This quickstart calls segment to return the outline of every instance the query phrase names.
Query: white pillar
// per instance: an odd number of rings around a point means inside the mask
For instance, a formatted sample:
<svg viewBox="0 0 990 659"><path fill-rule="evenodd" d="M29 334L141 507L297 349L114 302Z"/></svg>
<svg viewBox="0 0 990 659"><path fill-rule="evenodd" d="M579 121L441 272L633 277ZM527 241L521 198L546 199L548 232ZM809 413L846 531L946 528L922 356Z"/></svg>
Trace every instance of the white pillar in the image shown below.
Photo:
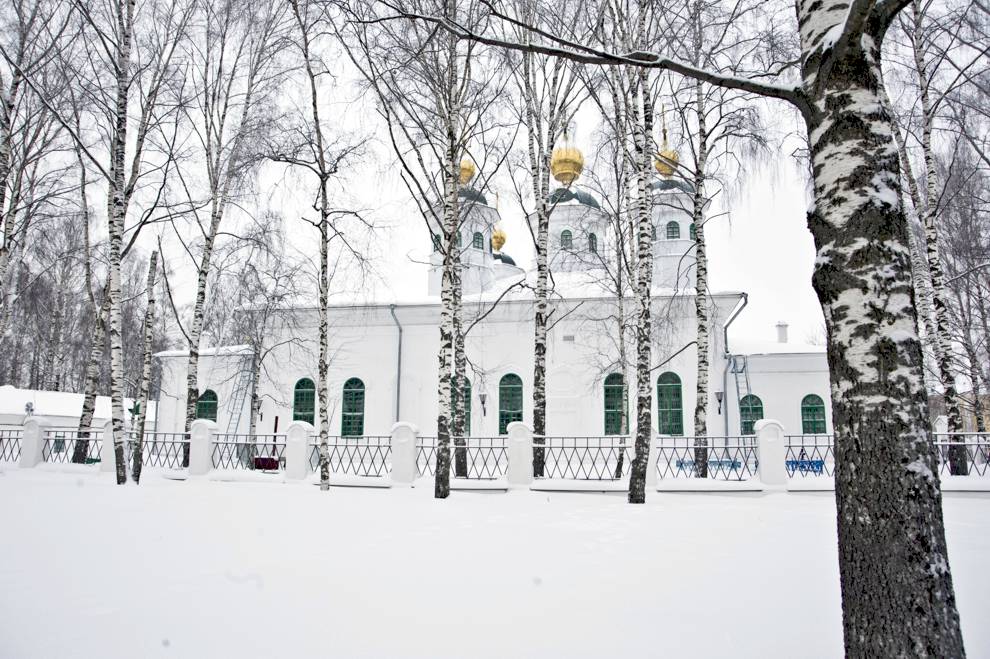
<svg viewBox="0 0 990 659"><path fill-rule="evenodd" d="M776 420L765 419L757 421L754 425L754 431L756 435L759 465L758 469L759 477L763 484L770 487L783 487L787 485L786 456L786 440L782 424Z"/></svg>
<svg viewBox="0 0 990 659"><path fill-rule="evenodd" d="M102 433L102 438L100 454L100 471L109 472L115 472L116 469L114 447L114 441L112 421L107 421L104 426ZM125 444L125 452L126 450L126 442Z"/></svg>
<svg viewBox="0 0 990 659"><path fill-rule="evenodd" d="M658 480L657 460L660 453L659 445L660 443L660 436L654 428L651 433L651 438L649 450L646 476L645 481L645 487L648 489L656 489ZM631 475L631 467L629 471Z"/></svg>
<svg viewBox="0 0 990 659"><path fill-rule="evenodd" d="M314 431L314 427L309 423L302 421L294 421L289 424L286 433L285 464L285 477L290 480L302 480L310 473L310 452L309 441Z"/></svg>
<svg viewBox="0 0 990 659"><path fill-rule="evenodd" d="M218 427L215 422L204 419L196 419L190 426L190 451L188 471L190 476L199 476L208 474L212 469L212 459L214 435Z"/></svg>
<svg viewBox="0 0 990 659"><path fill-rule="evenodd" d="M390 433L391 437L391 478L393 486L407 487L412 485L418 475L417 462L417 447L418 429L411 423L400 422L393 425Z"/></svg>
<svg viewBox="0 0 990 659"><path fill-rule="evenodd" d="M19 468L32 468L43 461L44 429L45 424L37 418L32 417L25 420L23 434L21 440L21 451L19 461Z"/></svg>
<svg viewBox="0 0 990 659"><path fill-rule="evenodd" d="M934 431L936 434L943 435L947 434L949 432L948 425L948 421L947 416L943 415L939 415L936 419L934 423Z"/></svg>
<svg viewBox="0 0 990 659"><path fill-rule="evenodd" d="M524 422L513 422L508 424L507 430L508 434L506 479L509 489L515 489L528 488L534 480L533 467L533 432Z"/></svg>

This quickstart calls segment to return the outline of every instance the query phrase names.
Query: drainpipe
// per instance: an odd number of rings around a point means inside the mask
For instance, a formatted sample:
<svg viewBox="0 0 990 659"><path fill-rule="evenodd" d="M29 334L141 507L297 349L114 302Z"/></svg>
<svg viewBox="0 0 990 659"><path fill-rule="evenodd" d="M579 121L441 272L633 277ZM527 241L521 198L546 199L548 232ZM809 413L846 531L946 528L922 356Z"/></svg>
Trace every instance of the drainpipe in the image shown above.
<svg viewBox="0 0 990 659"><path fill-rule="evenodd" d="M723 327L723 349L726 360L726 364L723 373L723 400L725 405L724 412L724 437L729 437L729 403L727 393L727 376L730 365L732 361L732 356L729 350L728 339L728 329L731 324L739 314L748 304L748 293L742 292L740 302L737 303L736 307L730 315ZM738 399L738 390L737 392L737 401Z"/></svg>
<svg viewBox="0 0 990 659"><path fill-rule="evenodd" d="M389 310L398 331L397 359L396 374L395 403L394 422L399 423L401 392L402 341L403 329L395 313L396 305L391 303Z"/></svg>

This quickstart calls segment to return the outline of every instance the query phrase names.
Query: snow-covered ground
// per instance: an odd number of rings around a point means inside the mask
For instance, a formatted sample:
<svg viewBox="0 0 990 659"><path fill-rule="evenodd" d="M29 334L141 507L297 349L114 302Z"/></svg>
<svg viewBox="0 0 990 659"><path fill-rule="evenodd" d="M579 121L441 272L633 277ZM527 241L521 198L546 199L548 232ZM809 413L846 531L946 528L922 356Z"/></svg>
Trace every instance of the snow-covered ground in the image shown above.
<svg viewBox="0 0 990 659"><path fill-rule="evenodd" d="M427 483L413 490L337 488L326 494L311 486L264 483L177 482L150 475L142 486L116 487L108 474L77 474L10 469L0 477L0 657L600 657L835 657L841 655L840 610L832 493L651 494L645 506L627 506L623 494L535 492L489 493L454 492L448 501L434 501ZM946 493L945 506L950 554L969 657L990 657L990 494Z"/></svg>

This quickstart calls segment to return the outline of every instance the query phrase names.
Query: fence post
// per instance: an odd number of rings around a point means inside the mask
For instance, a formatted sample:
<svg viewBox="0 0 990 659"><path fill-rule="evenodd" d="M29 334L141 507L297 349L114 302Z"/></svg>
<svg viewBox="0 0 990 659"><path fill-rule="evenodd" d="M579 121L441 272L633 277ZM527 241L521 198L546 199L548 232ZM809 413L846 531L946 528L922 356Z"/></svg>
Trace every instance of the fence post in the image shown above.
<svg viewBox="0 0 990 659"><path fill-rule="evenodd" d="M44 431L44 423L37 418L31 417L26 420L24 424L24 428L21 440L21 450L19 462L19 468L33 468L43 461Z"/></svg>
<svg viewBox="0 0 990 659"><path fill-rule="evenodd" d="M787 483L786 458L786 440L782 424L776 420L766 419L757 421L754 425L754 429L757 439L758 471L759 478L764 485L772 487L785 487Z"/></svg>
<svg viewBox="0 0 990 659"><path fill-rule="evenodd" d="M204 419L196 419L190 426L190 451L188 471L190 476L199 476L208 474L213 469L212 460L214 435L218 427L215 422Z"/></svg>
<svg viewBox="0 0 990 659"><path fill-rule="evenodd" d="M532 483L534 479L533 460L534 456L533 443L533 432L524 422L511 422L507 426L508 437L506 478L509 489L515 489L528 488Z"/></svg>
<svg viewBox="0 0 990 659"><path fill-rule="evenodd" d="M289 424L286 432L285 467L285 477L289 480L303 480L310 472L309 452L309 439L314 431L314 427L309 423L302 421L294 421Z"/></svg>
<svg viewBox="0 0 990 659"><path fill-rule="evenodd" d="M645 483L646 489L656 489L657 485L658 477L657 461L660 454L660 436L656 429L651 429L651 438L648 455L647 469Z"/></svg>
<svg viewBox="0 0 990 659"><path fill-rule="evenodd" d="M100 451L100 471L105 472L115 472L116 468L115 460L113 426L111 421L107 421L104 426L102 433L102 439ZM126 442L125 445L125 462L127 457L126 454Z"/></svg>
<svg viewBox="0 0 990 659"><path fill-rule="evenodd" d="M418 429L411 423L399 422L394 424L391 430L391 475L392 485L406 487L412 485L418 475L417 460L417 445Z"/></svg>

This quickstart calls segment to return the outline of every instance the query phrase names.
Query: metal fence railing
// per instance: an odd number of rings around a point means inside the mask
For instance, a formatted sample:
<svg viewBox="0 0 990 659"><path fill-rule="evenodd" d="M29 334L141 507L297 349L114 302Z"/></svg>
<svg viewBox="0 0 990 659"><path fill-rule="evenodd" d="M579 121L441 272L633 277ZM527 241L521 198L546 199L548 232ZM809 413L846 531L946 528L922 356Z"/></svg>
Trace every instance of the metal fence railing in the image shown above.
<svg viewBox="0 0 990 659"><path fill-rule="evenodd" d="M835 470L834 437L830 434L810 434L806 435L785 435L786 444L785 465L788 477L799 477L834 476Z"/></svg>
<svg viewBox="0 0 990 659"><path fill-rule="evenodd" d="M702 477L718 480L734 480L739 481L754 477L757 473L759 457L755 436L737 436L733 437L661 437L656 464L659 479L682 478L698 478Z"/></svg>
<svg viewBox="0 0 990 659"><path fill-rule="evenodd" d="M941 476L957 475L990 476L990 470L987 465L990 461L990 433L964 432L960 433L935 433L933 437L939 463L939 472Z"/></svg>
<svg viewBox="0 0 990 659"><path fill-rule="evenodd" d="M328 440L328 454L330 473L341 474L376 477L389 475L391 463L391 436L330 436ZM318 436L311 437L310 466L315 471L319 471L319 453L320 449Z"/></svg>
<svg viewBox="0 0 990 659"><path fill-rule="evenodd" d="M8 429L6 430L0 430L0 463L5 462L11 463L16 462L20 459L21 446L22 430Z"/></svg>
<svg viewBox="0 0 990 659"><path fill-rule="evenodd" d="M145 432L143 437L142 456L142 467L158 467L168 469L181 469L186 466L185 459L188 454L189 434L185 433ZM133 443L137 438L137 432L128 432L128 444L126 452L130 465L133 471Z"/></svg>
<svg viewBox="0 0 990 659"><path fill-rule="evenodd" d="M454 438L450 445L450 475L455 478L482 480L494 480L505 476L508 462L506 436L472 437ZM417 466L420 474L435 475L437 458L437 436L427 436L418 438L417 449Z"/></svg>
<svg viewBox="0 0 990 659"><path fill-rule="evenodd" d="M42 450L42 458L44 462L57 463L69 463L92 464L100 461L100 454L102 442L102 431L96 430L85 431L81 433L76 429L45 429Z"/></svg>
<svg viewBox="0 0 990 659"><path fill-rule="evenodd" d="M628 476L633 454L633 440L626 436L548 436L534 438L534 478L581 480L618 480Z"/></svg>
<svg viewBox="0 0 990 659"><path fill-rule="evenodd" d="M247 470L272 472L284 469L284 455L287 436L274 434L260 435L236 434L221 433L214 436L212 456L212 464L214 469Z"/></svg>

